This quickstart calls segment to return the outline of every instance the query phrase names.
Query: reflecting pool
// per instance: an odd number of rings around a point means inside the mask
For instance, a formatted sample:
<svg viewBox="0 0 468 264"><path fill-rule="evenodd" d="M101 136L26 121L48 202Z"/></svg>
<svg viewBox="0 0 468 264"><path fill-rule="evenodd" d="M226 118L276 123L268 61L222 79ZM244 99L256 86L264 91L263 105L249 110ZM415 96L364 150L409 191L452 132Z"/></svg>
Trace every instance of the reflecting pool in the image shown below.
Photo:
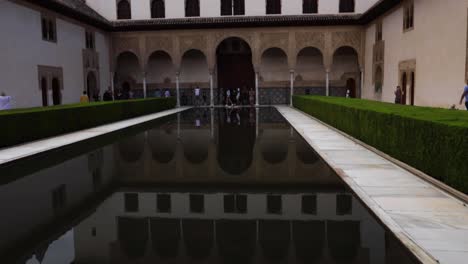
<svg viewBox="0 0 468 264"><path fill-rule="evenodd" d="M369 212L305 141L283 118L274 108L203 109L197 108L84 142L7 166L0 167L0 208L2 215L0 222L0 263L74 263L78 264L111 263L380 263L416 263L411 255Z"/></svg>

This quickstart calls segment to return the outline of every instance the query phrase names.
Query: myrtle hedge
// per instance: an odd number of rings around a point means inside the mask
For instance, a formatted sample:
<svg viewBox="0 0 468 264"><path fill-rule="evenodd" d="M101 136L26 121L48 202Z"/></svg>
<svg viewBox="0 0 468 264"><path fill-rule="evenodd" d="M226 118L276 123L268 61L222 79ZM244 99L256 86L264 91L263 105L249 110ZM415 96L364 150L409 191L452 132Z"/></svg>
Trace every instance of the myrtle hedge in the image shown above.
<svg viewBox="0 0 468 264"><path fill-rule="evenodd" d="M22 143L54 136L97 126L122 120L174 108L177 101L173 98L154 98L152 99L145 99L79 104L75 104L56 106L9 110L10 111L0 111L0 123L2 128L0 130L0 148L11 146Z"/></svg>
<svg viewBox="0 0 468 264"><path fill-rule="evenodd" d="M412 166L441 181L463 192L468 194L468 112L436 108L406 106L366 100L330 97L308 96L295 96L292 101L295 107L344 132L372 146L397 159Z"/></svg>

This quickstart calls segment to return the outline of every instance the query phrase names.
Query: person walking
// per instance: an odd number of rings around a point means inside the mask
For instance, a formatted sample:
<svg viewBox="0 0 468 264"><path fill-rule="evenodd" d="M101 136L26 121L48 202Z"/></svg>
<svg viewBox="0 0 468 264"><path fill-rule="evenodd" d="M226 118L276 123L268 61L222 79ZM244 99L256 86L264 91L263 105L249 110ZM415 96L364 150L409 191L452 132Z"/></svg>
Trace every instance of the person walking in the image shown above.
<svg viewBox="0 0 468 264"><path fill-rule="evenodd" d="M461 105L463 101L464 98L465 100L465 106L468 111L468 85L465 85L464 90L461 96L459 104Z"/></svg>
<svg viewBox="0 0 468 264"><path fill-rule="evenodd" d="M240 106L242 104L240 98L241 100L241 89L239 88L237 88L236 97L236 104Z"/></svg>
<svg viewBox="0 0 468 264"><path fill-rule="evenodd" d="M170 92L167 88L164 93L164 97L167 98L168 98L172 95L170 95Z"/></svg>
<svg viewBox="0 0 468 264"><path fill-rule="evenodd" d="M195 99L194 105L197 107L201 106L200 105L200 90L199 86L196 86L195 91L194 89Z"/></svg>
<svg viewBox="0 0 468 264"><path fill-rule="evenodd" d="M397 86L397 88L395 92L395 104L401 104L402 102L403 90L402 92L401 86Z"/></svg>
<svg viewBox="0 0 468 264"><path fill-rule="evenodd" d="M226 91L226 107L234 105L233 104L231 98L231 92L229 88L227 88Z"/></svg>
<svg viewBox="0 0 468 264"><path fill-rule="evenodd" d="M89 98L86 91L83 91L83 93L80 97L80 103L87 103L89 102Z"/></svg>
<svg viewBox="0 0 468 264"><path fill-rule="evenodd" d="M11 109L11 104L12 98L11 96L7 96L3 91L0 96L0 110L7 110Z"/></svg>

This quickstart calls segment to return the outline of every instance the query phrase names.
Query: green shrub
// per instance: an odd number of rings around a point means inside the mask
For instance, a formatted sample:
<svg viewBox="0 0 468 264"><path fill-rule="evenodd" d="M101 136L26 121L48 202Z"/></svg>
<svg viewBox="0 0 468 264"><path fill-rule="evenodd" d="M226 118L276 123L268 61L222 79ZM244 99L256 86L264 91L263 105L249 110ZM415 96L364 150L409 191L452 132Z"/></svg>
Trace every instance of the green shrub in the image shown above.
<svg viewBox="0 0 468 264"><path fill-rule="evenodd" d="M365 100L314 96L295 96L292 101L295 107L382 151L395 158L414 167L439 180L463 192L468 194L468 112L435 108L407 106Z"/></svg>
<svg viewBox="0 0 468 264"><path fill-rule="evenodd" d="M122 120L174 108L176 103L174 98L155 98L151 99L144 99L120 101L65 105L49 107L43 107L23 109L17 109L6 111L0 111L0 123L3 127L0 130L0 148L49 137L72 132Z"/></svg>

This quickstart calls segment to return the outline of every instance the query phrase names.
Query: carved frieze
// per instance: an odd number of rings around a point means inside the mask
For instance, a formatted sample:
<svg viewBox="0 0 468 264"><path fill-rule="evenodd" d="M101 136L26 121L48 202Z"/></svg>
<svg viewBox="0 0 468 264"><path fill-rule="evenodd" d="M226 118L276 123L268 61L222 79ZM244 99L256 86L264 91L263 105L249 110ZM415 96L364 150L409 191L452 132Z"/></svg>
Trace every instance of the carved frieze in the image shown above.
<svg viewBox="0 0 468 264"><path fill-rule="evenodd" d="M146 49L149 55L155 51L161 50L166 52L170 54L172 53L174 45L173 40L170 36L150 36L146 37Z"/></svg>
<svg viewBox="0 0 468 264"><path fill-rule="evenodd" d="M343 46L348 46L354 48L358 54L360 54L361 46L361 31L345 31L341 32L334 32L332 35L332 50L335 50Z"/></svg>
<svg viewBox="0 0 468 264"><path fill-rule="evenodd" d="M312 47L317 48L323 52L325 49L325 34L322 32L298 32L295 34L296 44L296 53L300 52L303 49L307 47Z"/></svg>
<svg viewBox="0 0 468 264"><path fill-rule="evenodd" d="M199 50L205 53L206 56L207 47L208 45L206 36L200 35L188 35L186 36L181 36L179 37L180 53L182 55L187 51L193 49Z"/></svg>
<svg viewBox="0 0 468 264"><path fill-rule="evenodd" d="M263 53L266 49L274 47L283 49L284 52L288 52L289 42L289 33L285 32L283 33L261 33L260 36L260 53Z"/></svg>
<svg viewBox="0 0 468 264"><path fill-rule="evenodd" d="M118 37L120 38L115 38L113 43L114 45L114 51L116 55L120 54L121 52L130 51L134 53L138 56L140 55L139 42L138 38L136 37Z"/></svg>

